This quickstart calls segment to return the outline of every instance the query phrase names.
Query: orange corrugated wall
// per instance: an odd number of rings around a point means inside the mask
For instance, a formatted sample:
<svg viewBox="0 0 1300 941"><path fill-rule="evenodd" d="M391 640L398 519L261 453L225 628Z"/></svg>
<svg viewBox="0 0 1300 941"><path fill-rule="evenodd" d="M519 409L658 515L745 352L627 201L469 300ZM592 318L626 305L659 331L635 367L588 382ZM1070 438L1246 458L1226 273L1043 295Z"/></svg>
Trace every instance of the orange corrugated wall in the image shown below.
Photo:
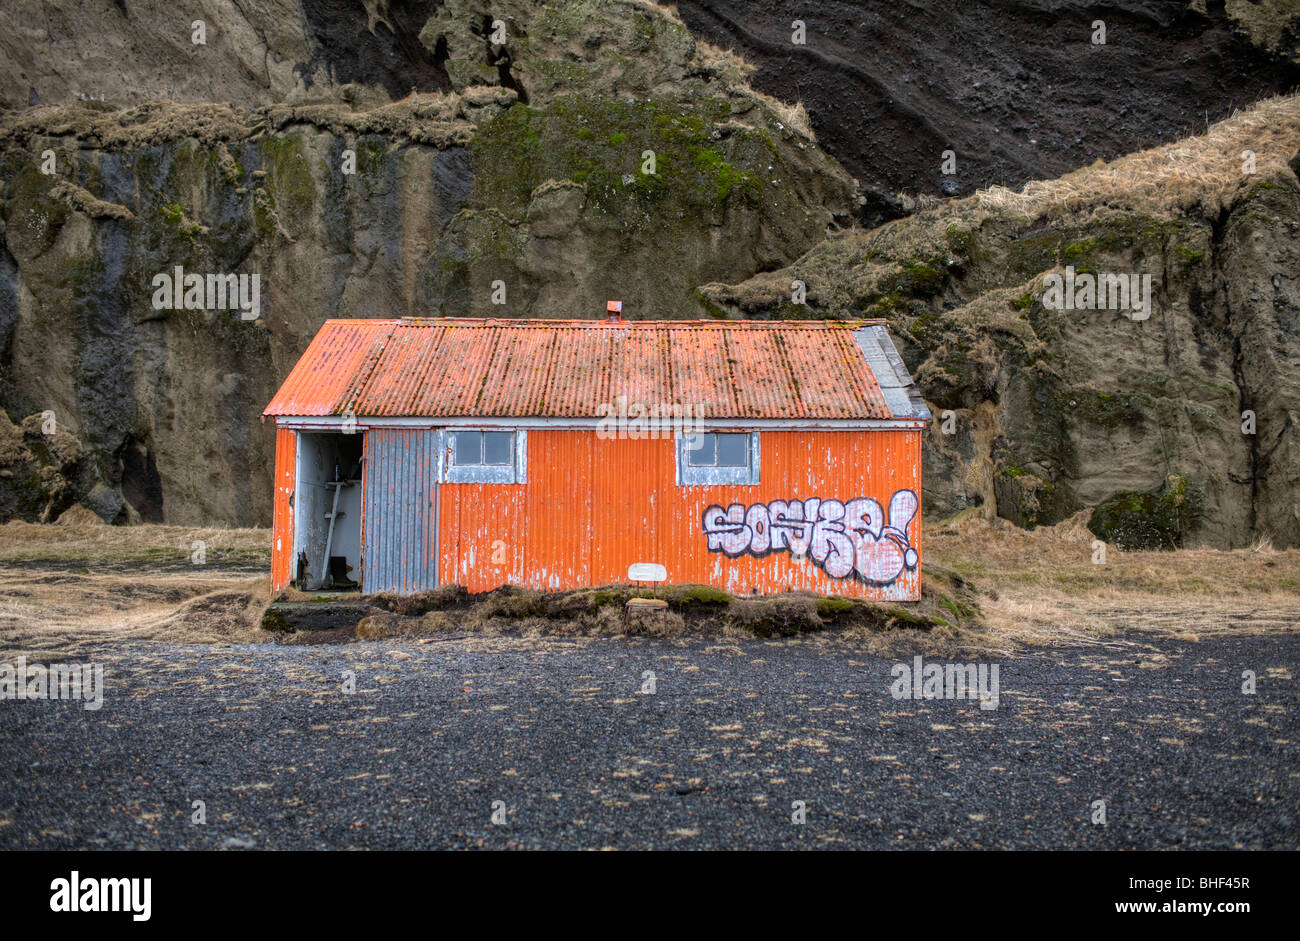
<svg viewBox="0 0 1300 941"><path fill-rule="evenodd" d="M675 483L675 442L669 440L600 439L591 431L528 431L527 485L447 484L441 485L440 582L458 583L477 593L508 583L543 589L561 589L625 582L629 563L656 562L667 567L669 583L705 583L736 593L805 590L873 599L918 600L921 565L884 587L870 585L854 577L832 578L810 559L800 564L786 550L731 558L719 551L709 551L702 519L708 505L753 504L781 500L874 498L888 514L891 497L901 489L920 497L920 431L818 432L762 432L759 486L678 487ZM906 530L912 547L921 555L920 508Z"/></svg>
<svg viewBox="0 0 1300 941"><path fill-rule="evenodd" d="M273 507L271 578L271 591L276 592L286 587L292 579L293 555L293 509L289 501L295 487L297 434L291 430L278 428L276 434Z"/></svg>

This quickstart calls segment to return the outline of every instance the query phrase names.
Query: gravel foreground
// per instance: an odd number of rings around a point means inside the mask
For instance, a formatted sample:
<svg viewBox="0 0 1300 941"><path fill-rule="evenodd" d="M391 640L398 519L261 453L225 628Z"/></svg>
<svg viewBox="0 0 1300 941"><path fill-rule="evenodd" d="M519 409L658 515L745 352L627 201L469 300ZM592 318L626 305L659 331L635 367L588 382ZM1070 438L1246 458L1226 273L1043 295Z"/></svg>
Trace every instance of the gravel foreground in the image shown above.
<svg viewBox="0 0 1300 941"><path fill-rule="evenodd" d="M1196 642L1150 638L1082 648L1042 650L998 661L1001 698L993 711L970 701L893 699L891 661L868 656L835 638L729 644L700 640L491 638L454 635L426 645L382 642L333 646L209 646L137 642L101 645L79 656L105 665L105 701L97 712L74 702L0 701L0 847L12 849L688 848L892 848L1296 849L1300 842L1295 681L1300 653L1294 635L1223 637ZM1242 694L1242 670L1258 675L1256 695ZM1097 800L1105 801L1106 825L1091 823ZM806 823L792 823L796 800L804 803ZM194 823L195 801L202 801L206 823ZM355 693L344 692L348 671L355 675Z"/></svg>

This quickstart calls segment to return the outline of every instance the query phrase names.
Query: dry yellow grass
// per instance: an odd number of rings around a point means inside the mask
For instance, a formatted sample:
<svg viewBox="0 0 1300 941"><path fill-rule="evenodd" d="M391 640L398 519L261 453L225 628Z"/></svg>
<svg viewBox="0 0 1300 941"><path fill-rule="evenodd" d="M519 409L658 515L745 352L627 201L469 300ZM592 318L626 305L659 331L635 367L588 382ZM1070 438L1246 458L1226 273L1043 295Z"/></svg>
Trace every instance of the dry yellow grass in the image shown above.
<svg viewBox="0 0 1300 941"><path fill-rule="evenodd" d="M34 571L0 566L0 649L6 655L47 651L74 652L89 643L155 640L189 643L253 642L271 639L260 627L261 615L269 599L269 579L262 577L202 573L113 575L58 573L42 567Z"/></svg>
<svg viewBox="0 0 1300 941"><path fill-rule="evenodd" d="M1093 535L1086 529L1086 511L1056 526L1026 532L1005 521L972 515L926 528L925 561L950 568L980 588L979 602L994 635L1012 645L1093 643L1131 631L1155 631L1192 640L1217 634L1300 630L1300 549L1276 550L1267 541L1239 551L1194 547L1173 552L1125 552L1107 545L1104 564L1094 564Z"/></svg>
<svg viewBox="0 0 1300 941"><path fill-rule="evenodd" d="M1138 205L1153 213L1172 214L1197 210L1213 218L1239 189L1283 169L1300 149L1300 94L1268 98L1209 127L1203 134L1119 158L1110 164L1101 161L1052 180L1029 182L1018 192L997 185L977 193L974 200L983 209L1020 214L1027 219L1112 205L1127 207ZM1255 175L1243 173L1244 150L1255 154Z"/></svg>
<svg viewBox="0 0 1300 941"><path fill-rule="evenodd" d="M810 118L802 101L788 104L749 86L749 81L757 67L733 51L713 44L704 39L697 39L693 65L698 68L715 74L731 92L755 99L785 126L794 130L809 140L815 140Z"/></svg>
<svg viewBox="0 0 1300 941"><path fill-rule="evenodd" d="M270 639L260 628L261 614L269 600L269 580L263 573L269 566L270 532L263 529L224 529L176 526L64 526L10 522L0 527L0 648L8 652L75 651L86 643L146 639L184 642L255 641ZM193 564L194 542L204 542L204 564Z"/></svg>
<svg viewBox="0 0 1300 941"><path fill-rule="evenodd" d="M790 105L764 93L755 91L753 95L765 105L778 119L783 125L796 131L809 140L815 140L815 136L808 113L802 100Z"/></svg>
<svg viewBox="0 0 1300 941"><path fill-rule="evenodd" d="M863 628L778 641L838 643L863 652L891 656L910 646L983 656L1037 645L1139 643L1144 632L1193 640L1225 633L1297 632L1300 628L1300 549L1275 550L1266 540L1237 551L1197 548L1168 552L1122 552L1110 545L1104 565L1093 565L1093 539L1081 514L1054 527L1024 532L1006 521L970 516L926 525L924 550L930 590L954 591L943 570L969 581L988 631L973 631L960 626L882 631ZM269 532L265 530L211 530L175 526L71 527L11 523L0 528L0 650L7 655L59 651L63 655L89 644L130 640L158 640L188 643L263 642L274 638L259 627L268 600ZM434 611L421 618L400 619L387 613L368 623L364 636L404 639L463 629L484 634L517 633L559 638L621 633L621 611L602 609L606 624L573 624L569 635L554 621L479 618L469 624L455 612ZM210 565L192 566L182 549L197 537L207 541ZM944 599L928 599L934 613ZM750 637L739 629L723 636Z"/></svg>
<svg viewBox="0 0 1300 941"><path fill-rule="evenodd" d="M187 564L195 541L203 541L206 554L216 559L226 555L234 560L251 562L264 558L269 566L270 530L151 525L127 527L100 525L55 526L12 521L0 526L0 562L81 562L87 567L103 564L174 561Z"/></svg>
<svg viewBox="0 0 1300 941"><path fill-rule="evenodd" d="M695 49L695 65L714 73L729 85L739 86L747 83L755 71L755 66L735 52L702 39L697 39Z"/></svg>

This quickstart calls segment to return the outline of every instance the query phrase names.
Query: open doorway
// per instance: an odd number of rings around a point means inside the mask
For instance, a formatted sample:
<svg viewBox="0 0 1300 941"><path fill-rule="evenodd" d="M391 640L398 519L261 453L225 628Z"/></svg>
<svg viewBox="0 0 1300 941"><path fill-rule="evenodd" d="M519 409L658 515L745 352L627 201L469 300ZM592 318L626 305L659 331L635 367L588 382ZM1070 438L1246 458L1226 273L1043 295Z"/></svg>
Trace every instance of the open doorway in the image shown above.
<svg viewBox="0 0 1300 941"><path fill-rule="evenodd" d="M364 434L300 432L298 437L294 516L295 524L294 559L292 575L295 586L304 591L335 590L359 590L361 578L361 475Z"/></svg>

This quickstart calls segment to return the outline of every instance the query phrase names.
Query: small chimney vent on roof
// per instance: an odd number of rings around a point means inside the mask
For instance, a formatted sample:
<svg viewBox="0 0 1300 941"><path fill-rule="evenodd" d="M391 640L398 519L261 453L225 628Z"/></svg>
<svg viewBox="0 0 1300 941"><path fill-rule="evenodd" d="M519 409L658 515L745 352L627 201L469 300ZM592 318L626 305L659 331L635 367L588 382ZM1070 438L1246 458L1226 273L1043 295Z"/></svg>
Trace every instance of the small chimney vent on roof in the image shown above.
<svg viewBox="0 0 1300 941"><path fill-rule="evenodd" d="M607 300L606 310L609 315L607 319L610 322L621 322L622 301L618 300Z"/></svg>

